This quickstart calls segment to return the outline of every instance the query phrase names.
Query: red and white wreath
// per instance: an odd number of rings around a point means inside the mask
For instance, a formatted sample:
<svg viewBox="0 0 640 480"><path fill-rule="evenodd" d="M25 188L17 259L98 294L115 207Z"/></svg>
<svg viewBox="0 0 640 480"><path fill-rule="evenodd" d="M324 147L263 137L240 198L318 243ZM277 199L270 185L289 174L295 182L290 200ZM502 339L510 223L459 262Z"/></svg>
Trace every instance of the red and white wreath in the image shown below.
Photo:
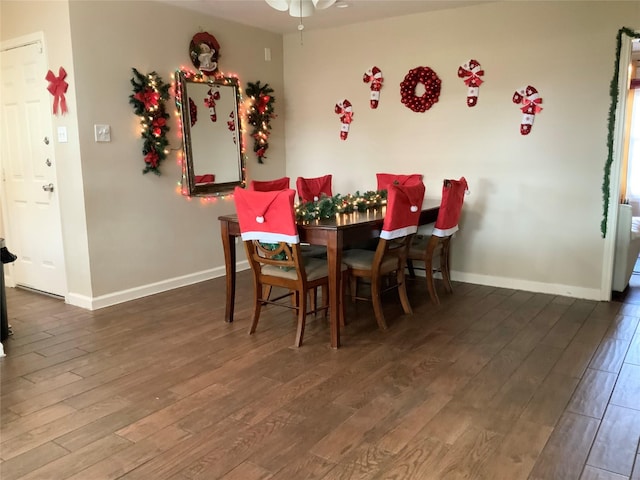
<svg viewBox="0 0 640 480"><path fill-rule="evenodd" d="M408 108L415 112L424 112L429 109L438 101L441 88L441 80L431 68L427 67L416 67L408 72L403 81L400 85L401 89L401 102ZM417 96L416 89L419 84L424 85L424 92L421 96Z"/></svg>

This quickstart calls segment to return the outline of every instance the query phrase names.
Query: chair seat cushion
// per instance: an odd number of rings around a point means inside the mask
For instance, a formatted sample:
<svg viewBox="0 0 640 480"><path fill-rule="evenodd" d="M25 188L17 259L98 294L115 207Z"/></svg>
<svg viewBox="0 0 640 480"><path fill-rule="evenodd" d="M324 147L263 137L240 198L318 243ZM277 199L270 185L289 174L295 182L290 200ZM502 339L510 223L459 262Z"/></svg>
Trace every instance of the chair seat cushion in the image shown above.
<svg viewBox="0 0 640 480"><path fill-rule="evenodd" d="M303 256L308 257L323 258L327 258L327 250L326 246L316 245L305 244L301 244L301 249Z"/></svg>
<svg viewBox="0 0 640 480"><path fill-rule="evenodd" d="M355 249L344 251L342 260L344 264L348 265L350 268L360 270L368 270L372 269L373 260L375 255L375 252L369 250ZM390 272L397 269L397 259L394 257L387 257L382 260L381 271L384 273Z"/></svg>
<svg viewBox="0 0 640 480"><path fill-rule="evenodd" d="M324 277L328 276L328 263L325 259L309 258L305 257L304 262L307 281L314 281ZM297 273L295 269L287 270L275 266L267 265L262 268L262 274L295 280L297 279ZM346 265L342 265L342 271L346 270Z"/></svg>

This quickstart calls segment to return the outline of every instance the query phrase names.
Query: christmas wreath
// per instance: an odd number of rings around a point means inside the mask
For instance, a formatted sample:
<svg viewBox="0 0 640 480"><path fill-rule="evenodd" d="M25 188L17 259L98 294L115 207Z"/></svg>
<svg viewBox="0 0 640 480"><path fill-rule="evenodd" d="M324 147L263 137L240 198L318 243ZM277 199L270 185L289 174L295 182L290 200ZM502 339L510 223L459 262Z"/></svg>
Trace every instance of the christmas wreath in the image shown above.
<svg viewBox="0 0 640 480"><path fill-rule="evenodd" d="M401 102L408 108L415 112L424 112L432 107L438 100L441 87L441 81L435 72L428 67L416 67L408 72L401 84ZM416 94L416 88L420 83L424 85L425 91L423 95L418 97Z"/></svg>
<svg viewBox="0 0 640 480"><path fill-rule="evenodd" d="M143 151L145 166L143 174L150 172L160 175L159 165L166 158L168 142L166 135L169 130L167 123L169 116L165 109L165 103L169 98L169 85L164 83L161 78L155 71L145 75L132 68L134 76L131 80L134 93L129 96L129 103L133 105L135 114L141 117L140 123L142 128L141 136L144 140Z"/></svg>
<svg viewBox="0 0 640 480"><path fill-rule="evenodd" d="M266 158L266 151L269 147L268 139L271 129L270 120L276 117L273 107L275 100L272 94L274 90L267 84L261 85L260 81L253 83L249 82L245 91L251 100L247 117L248 122L253 128L251 135L254 140L253 150L257 157L259 163L264 163L262 159Z"/></svg>

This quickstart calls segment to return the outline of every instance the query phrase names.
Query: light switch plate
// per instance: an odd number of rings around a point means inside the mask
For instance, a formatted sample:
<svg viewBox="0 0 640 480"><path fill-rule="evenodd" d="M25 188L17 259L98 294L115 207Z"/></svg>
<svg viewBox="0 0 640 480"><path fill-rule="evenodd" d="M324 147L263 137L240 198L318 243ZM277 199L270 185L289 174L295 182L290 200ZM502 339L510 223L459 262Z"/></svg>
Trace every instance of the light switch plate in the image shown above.
<svg viewBox="0 0 640 480"><path fill-rule="evenodd" d="M67 128L64 126L58 126L57 129L58 142L60 143L64 143L68 142Z"/></svg>
<svg viewBox="0 0 640 480"><path fill-rule="evenodd" d="M94 125L95 141L98 142L111 142L110 135L110 125L100 125L96 124Z"/></svg>

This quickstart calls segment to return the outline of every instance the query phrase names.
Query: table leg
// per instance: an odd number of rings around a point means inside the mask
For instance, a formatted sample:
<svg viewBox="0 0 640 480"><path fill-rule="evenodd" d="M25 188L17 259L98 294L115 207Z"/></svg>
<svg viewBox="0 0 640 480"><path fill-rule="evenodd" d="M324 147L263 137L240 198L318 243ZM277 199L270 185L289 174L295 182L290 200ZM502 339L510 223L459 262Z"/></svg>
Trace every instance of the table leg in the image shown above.
<svg viewBox="0 0 640 480"><path fill-rule="evenodd" d="M235 237L229 233L229 223L225 221L221 221L221 232L224 255L226 274L226 293L225 316L224 318L226 322L233 322L236 279L236 258Z"/></svg>
<svg viewBox="0 0 640 480"><path fill-rule="evenodd" d="M340 347L340 292L343 287L341 283L342 243L342 235L338 233L329 237L327 244L327 256L329 275L329 288L330 320L331 347L336 349Z"/></svg>

